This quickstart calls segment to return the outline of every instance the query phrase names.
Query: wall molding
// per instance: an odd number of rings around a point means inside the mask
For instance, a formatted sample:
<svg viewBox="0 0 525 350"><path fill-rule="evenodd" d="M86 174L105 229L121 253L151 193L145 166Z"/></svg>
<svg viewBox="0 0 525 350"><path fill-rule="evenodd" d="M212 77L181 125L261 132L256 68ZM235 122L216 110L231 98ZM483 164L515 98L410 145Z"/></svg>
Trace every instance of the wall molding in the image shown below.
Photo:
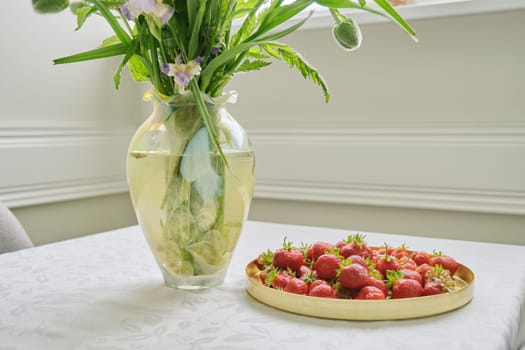
<svg viewBox="0 0 525 350"><path fill-rule="evenodd" d="M383 206L525 215L525 123L459 124L454 123L432 124L342 124L324 125L308 124L297 127L289 125L271 125L262 123L246 125L256 152L257 180L254 194L256 198L347 204Z"/></svg>
<svg viewBox="0 0 525 350"><path fill-rule="evenodd" d="M125 172L125 166L127 147L135 129L128 127L111 127L107 128L79 126L54 127L0 126L0 159L2 159L2 170L0 174L0 200L10 207L19 207L122 193L127 191Z"/></svg>
<svg viewBox="0 0 525 350"><path fill-rule="evenodd" d="M525 123L458 124L454 123L428 124L302 124L298 126L289 124L245 123L246 128L252 140L257 158L255 198L346 204L384 206L525 215ZM64 127L9 127L0 125L0 158L3 164L0 174L0 201L11 207L18 207L100 196L127 192L125 165L127 148L134 130L130 127L101 128L80 126Z"/></svg>

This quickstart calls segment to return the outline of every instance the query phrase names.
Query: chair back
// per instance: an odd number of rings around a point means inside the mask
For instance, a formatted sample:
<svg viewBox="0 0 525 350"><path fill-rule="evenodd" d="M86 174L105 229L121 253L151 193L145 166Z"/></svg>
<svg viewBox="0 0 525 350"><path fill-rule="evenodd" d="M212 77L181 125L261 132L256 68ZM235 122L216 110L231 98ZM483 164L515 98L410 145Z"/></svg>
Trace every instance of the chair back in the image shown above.
<svg viewBox="0 0 525 350"><path fill-rule="evenodd" d="M0 254L3 253L33 247L33 244L25 230L19 221L7 206L1 203L0 204Z"/></svg>

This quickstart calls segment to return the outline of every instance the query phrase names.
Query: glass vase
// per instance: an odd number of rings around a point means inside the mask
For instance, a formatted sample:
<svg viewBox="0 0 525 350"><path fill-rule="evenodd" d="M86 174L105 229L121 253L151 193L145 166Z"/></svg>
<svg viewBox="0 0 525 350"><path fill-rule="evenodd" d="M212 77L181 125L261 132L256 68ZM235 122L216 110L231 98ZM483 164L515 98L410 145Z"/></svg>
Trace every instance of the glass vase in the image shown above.
<svg viewBox="0 0 525 350"><path fill-rule="evenodd" d="M140 226L163 275L164 281L167 286L183 289L197 289L213 287L223 283L231 257L248 214L253 192L254 180L254 154L247 134L237 121L228 113L225 104L236 101L236 94L232 93L213 99L203 95L220 145L227 162L223 160L212 142L192 94L179 95L175 97L165 97L151 90L145 94L145 99L153 102L153 112L135 133L129 147L127 162L127 177L132 203Z"/></svg>

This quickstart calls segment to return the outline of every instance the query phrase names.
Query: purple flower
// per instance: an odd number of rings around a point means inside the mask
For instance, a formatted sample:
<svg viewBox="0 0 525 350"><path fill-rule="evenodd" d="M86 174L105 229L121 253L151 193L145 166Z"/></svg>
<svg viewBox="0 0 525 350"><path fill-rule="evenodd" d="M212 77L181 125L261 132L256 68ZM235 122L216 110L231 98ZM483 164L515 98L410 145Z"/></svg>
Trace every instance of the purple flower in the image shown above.
<svg viewBox="0 0 525 350"><path fill-rule="evenodd" d="M133 20L134 19L143 13L148 14L153 14L158 17L163 25L166 24L173 14L175 10L170 6L163 3L162 0L129 0L129 1L121 5L120 9L125 18L129 20Z"/></svg>
<svg viewBox="0 0 525 350"><path fill-rule="evenodd" d="M212 49L210 51L210 56L213 58L217 56L219 51L219 47L212 47Z"/></svg>
<svg viewBox="0 0 525 350"><path fill-rule="evenodd" d="M187 63L183 63L181 55L178 55L174 63L166 63L162 65L161 69L163 73L174 78L174 81L178 89L178 94L184 94L186 88L193 77L200 74L201 70L200 62L204 61L202 57L197 57L196 59L192 60Z"/></svg>

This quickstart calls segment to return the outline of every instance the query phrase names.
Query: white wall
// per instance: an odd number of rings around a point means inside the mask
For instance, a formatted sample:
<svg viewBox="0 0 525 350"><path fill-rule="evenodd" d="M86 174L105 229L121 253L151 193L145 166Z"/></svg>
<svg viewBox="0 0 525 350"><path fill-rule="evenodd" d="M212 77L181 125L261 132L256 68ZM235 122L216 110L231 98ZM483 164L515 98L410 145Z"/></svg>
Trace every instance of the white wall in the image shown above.
<svg viewBox="0 0 525 350"><path fill-rule="evenodd" d="M412 21L420 41L417 45L395 26L387 24L369 24L362 26L364 41L361 49L351 53L343 52L332 42L329 29L304 30L291 36L285 41L304 55L324 76L332 91L332 100L325 106L320 90L283 64L276 64L268 70L238 77L231 86L241 91L239 102L231 111L250 131L257 154L257 174L256 197L251 214L253 219L336 227L359 230L391 232L507 242L525 244L525 98L525 70L522 65L525 60L525 11L507 12Z"/></svg>
<svg viewBox="0 0 525 350"><path fill-rule="evenodd" d="M257 184L250 219L336 227L366 231L378 231L525 244L525 139L524 60L525 11L411 21L421 42L415 44L393 24L363 24L364 43L360 50L348 54L335 47L328 29L304 30L286 40L322 72L332 92L331 102L326 105L318 88L281 63L260 72L236 77L230 86L240 91L239 103L230 110L250 132L257 155ZM105 26L91 26L74 33L74 18L68 13L46 16L34 14L28 2L12 2L0 15L4 28L0 35L2 46L0 112L0 199L12 207L37 244L68 238L135 223L125 184L124 166L127 144L136 125L148 114L149 107L139 101L143 88L125 78L120 92L113 91L112 80L116 60L57 66L50 65L53 58L92 48L108 33Z"/></svg>
<svg viewBox="0 0 525 350"><path fill-rule="evenodd" d="M127 192L124 169L127 144L142 115L137 110L141 105L139 88L124 75L121 91L115 91L112 78L119 60L108 60L67 65L53 65L52 59L97 47L110 32L100 19L92 18L81 31L75 32L76 18L68 11L55 15L40 15L33 12L30 1L14 1L0 12L0 20L3 26L0 36L2 50L0 68L0 107L0 200L6 203L20 219L34 241L38 244L135 223Z"/></svg>

